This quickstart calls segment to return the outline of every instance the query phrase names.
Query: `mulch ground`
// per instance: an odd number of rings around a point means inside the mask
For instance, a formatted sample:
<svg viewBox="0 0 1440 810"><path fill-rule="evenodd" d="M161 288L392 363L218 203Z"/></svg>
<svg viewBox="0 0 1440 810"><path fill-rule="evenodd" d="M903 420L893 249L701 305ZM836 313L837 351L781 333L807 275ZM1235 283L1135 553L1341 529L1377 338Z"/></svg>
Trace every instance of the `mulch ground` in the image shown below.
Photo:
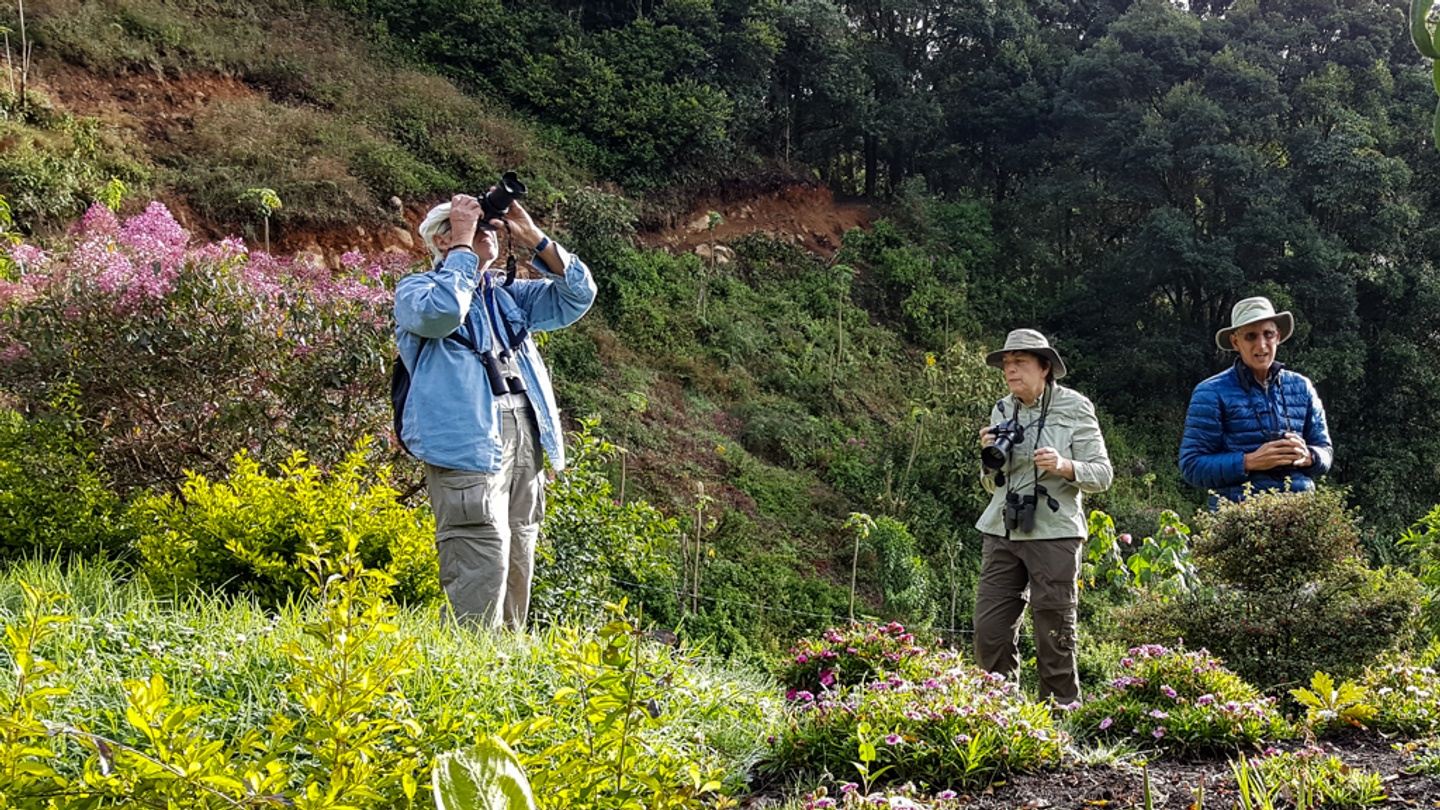
<svg viewBox="0 0 1440 810"><path fill-rule="evenodd" d="M982 790L964 791L965 807L980 810L1095 810L1144 807L1144 778L1139 766L1125 765L1114 767L1074 765L1058 771L1006 776ZM1158 810L1220 810L1237 807L1236 792L1228 758L1186 761L1156 760L1148 764L1152 806ZM1393 750L1391 743L1365 736L1320 744L1326 751L1335 753L1350 767L1381 773L1389 799L1378 807L1440 808L1440 777L1411 775L1404 772L1413 763L1406 754ZM755 808L773 806L763 799L748 805ZM1197 791L1203 788L1203 806L1196 803Z"/></svg>

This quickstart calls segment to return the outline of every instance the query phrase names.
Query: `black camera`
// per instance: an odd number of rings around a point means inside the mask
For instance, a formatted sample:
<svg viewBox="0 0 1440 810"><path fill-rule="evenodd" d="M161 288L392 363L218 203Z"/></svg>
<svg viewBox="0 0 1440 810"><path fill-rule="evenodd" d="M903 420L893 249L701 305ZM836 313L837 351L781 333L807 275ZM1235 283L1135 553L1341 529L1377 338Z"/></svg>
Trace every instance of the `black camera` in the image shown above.
<svg viewBox="0 0 1440 810"><path fill-rule="evenodd" d="M999 469L1005 466L1012 452L1014 445L1024 441L1024 428L1014 422L1010 424L991 427L987 433L995 438L994 443L986 447L982 448L981 455L982 464L988 469Z"/></svg>
<svg viewBox="0 0 1440 810"><path fill-rule="evenodd" d="M480 200L483 214L480 225L490 229L489 221L493 219L503 219L508 212L511 205L516 199L524 198L526 194L526 186L519 180L516 172L510 171L504 173L498 185L485 193Z"/></svg>

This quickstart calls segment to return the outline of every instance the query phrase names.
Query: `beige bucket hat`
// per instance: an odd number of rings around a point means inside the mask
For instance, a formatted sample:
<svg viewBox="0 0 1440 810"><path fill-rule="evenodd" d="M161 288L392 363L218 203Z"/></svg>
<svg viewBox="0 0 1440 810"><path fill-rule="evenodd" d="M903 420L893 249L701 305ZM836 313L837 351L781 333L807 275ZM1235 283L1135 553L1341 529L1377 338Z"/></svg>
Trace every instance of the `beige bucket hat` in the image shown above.
<svg viewBox="0 0 1440 810"><path fill-rule="evenodd" d="M1283 343L1293 334L1294 320L1292 314L1288 311L1276 313L1269 299L1262 297L1249 297L1241 300L1234 305L1232 309L1230 326L1217 331L1215 338L1217 346L1223 351L1235 351L1229 339L1233 333L1247 325L1267 320L1275 320L1280 333L1279 342Z"/></svg>
<svg viewBox="0 0 1440 810"><path fill-rule="evenodd" d="M987 354L986 363L993 367L1003 369L1003 359L1006 352L1023 351L1046 357L1050 362L1054 378L1058 380L1066 375L1067 367L1058 353L1050 344L1047 338L1037 330L1029 329L1015 329L1008 334L1004 346L1000 349Z"/></svg>

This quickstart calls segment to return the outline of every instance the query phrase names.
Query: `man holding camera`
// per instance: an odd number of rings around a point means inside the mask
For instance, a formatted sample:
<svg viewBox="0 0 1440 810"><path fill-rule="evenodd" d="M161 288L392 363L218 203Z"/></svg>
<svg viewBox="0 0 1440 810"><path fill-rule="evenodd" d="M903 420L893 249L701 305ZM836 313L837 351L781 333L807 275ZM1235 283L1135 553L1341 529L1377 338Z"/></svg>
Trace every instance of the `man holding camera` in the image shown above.
<svg viewBox="0 0 1440 810"><path fill-rule="evenodd" d="M1232 367L1197 384L1188 408L1179 459L1182 475L1189 484L1211 490L1210 509L1218 508L1220 499L1239 502L1251 491L1284 489L1300 493L1314 489L1313 479L1328 472L1334 456L1323 406L1312 381L1277 362L1278 347L1293 334L1294 324L1291 312L1276 312L1268 298L1254 297L1241 300L1232 307L1231 325L1216 332L1216 344L1221 350L1239 353Z"/></svg>
<svg viewBox="0 0 1440 810"><path fill-rule="evenodd" d="M976 660L983 669L1011 677L1019 668L1018 640L1025 603L1031 602L1041 695L1063 706L1079 700L1079 679L1076 664L1076 634L1079 563L1088 526L1083 508L1083 495L1108 489L1114 476L1093 406L1086 397L1055 382L1068 372L1063 360L1039 331L1022 329L1010 332L1003 348L988 355L986 363L1003 371L1010 395L995 404L989 426L980 431L983 483L992 500L976 524L983 537L982 564L974 618Z"/></svg>
<svg viewBox="0 0 1440 810"><path fill-rule="evenodd" d="M587 265L545 236L513 196L523 195L523 184L490 190L482 201L463 193L431 210L418 230L435 258L434 269L402 278L396 288L397 344L410 378L400 439L408 450L425 463L427 488L435 517L441 583L457 619L482 626L523 629L528 611L535 545L544 511L543 449L556 472L565 466L561 425L549 375L529 333L559 329L577 321L592 305L598 291ZM507 230L514 247L534 254L530 264L541 278L520 281L490 269L501 252L496 230Z"/></svg>

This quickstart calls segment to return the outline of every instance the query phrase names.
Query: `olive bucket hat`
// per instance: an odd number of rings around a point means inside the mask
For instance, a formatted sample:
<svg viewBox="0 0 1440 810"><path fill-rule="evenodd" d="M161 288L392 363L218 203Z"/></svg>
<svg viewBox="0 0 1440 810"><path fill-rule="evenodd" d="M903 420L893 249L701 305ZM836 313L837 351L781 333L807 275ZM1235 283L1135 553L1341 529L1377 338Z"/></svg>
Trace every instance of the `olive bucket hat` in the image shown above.
<svg viewBox="0 0 1440 810"><path fill-rule="evenodd" d="M1058 380L1066 375L1067 369L1065 363L1043 334L1034 329L1015 329L1008 334L1004 346L1000 349L987 354L986 363L993 367L1003 369L1003 360L1006 353L1018 351L1024 351L1044 357L1049 360L1054 378Z"/></svg>
<svg viewBox="0 0 1440 810"><path fill-rule="evenodd" d="M1215 338L1217 346L1223 351L1235 351L1230 341L1231 334L1248 325L1268 320L1275 321L1280 333L1279 342L1283 343L1293 334L1294 320L1292 314L1288 311L1276 313L1269 299L1262 297L1250 297L1238 301L1232 309L1230 326L1217 331Z"/></svg>

